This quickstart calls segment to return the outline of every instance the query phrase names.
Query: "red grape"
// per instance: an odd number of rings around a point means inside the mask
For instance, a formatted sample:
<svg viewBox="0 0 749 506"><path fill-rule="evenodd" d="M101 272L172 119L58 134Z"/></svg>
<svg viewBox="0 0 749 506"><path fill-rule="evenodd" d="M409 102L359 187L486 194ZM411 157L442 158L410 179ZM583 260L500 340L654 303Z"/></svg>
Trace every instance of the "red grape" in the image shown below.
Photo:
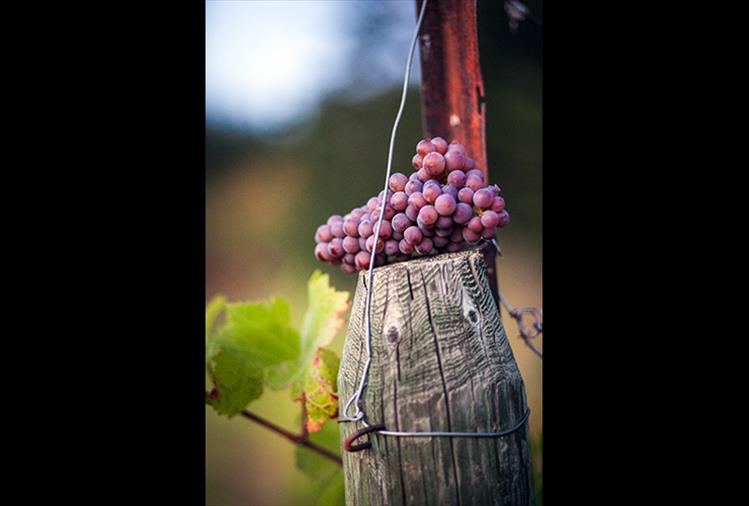
<svg viewBox="0 0 749 506"><path fill-rule="evenodd" d="M404 232L404 240L412 246L422 241L423 235L421 231L418 227L414 226L409 226Z"/></svg>
<svg viewBox="0 0 749 506"><path fill-rule="evenodd" d="M438 177L444 172L445 166L445 161L444 156L436 152L432 152L424 157L423 166L429 173L433 177Z"/></svg>
<svg viewBox="0 0 749 506"><path fill-rule="evenodd" d="M456 203L455 198L451 195L447 194L443 194L436 198L434 207L439 214L443 216L448 216L452 215L456 208Z"/></svg>
<svg viewBox="0 0 749 506"><path fill-rule="evenodd" d="M408 178L404 174L400 173L393 173L389 179L389 189L395 192L403 191L407 182L408 182Z"/></svg>
<svg viewBox="0 0 749 506"><path fill-rule="evenodd" d="M416 149L418 154L424 157L429 153L436 151L436 146L429 141L425 140L421 140L417 145Z"/></svg>
<svg viewBox="0 0 749 506"><path fill-rule="evenodd" d="M436 148L437 152L444 155L447 151L448 145L447 141L444 138L440 137L434 137L431 141L431 142Z"/></svg>
<svg viewBox="0 0 749 506"><path fill-rule="evenodd" d="M438 217L438 213L432 205L426 205L420 209L418 217L419 220L428 225L433 225L437 221Z"/></svg>

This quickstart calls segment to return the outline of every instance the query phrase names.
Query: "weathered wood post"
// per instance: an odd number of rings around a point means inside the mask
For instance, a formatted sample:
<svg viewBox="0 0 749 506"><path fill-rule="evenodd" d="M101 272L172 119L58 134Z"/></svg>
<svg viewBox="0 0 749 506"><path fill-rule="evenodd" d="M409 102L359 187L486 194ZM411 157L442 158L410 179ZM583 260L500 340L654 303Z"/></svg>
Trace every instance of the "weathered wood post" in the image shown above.
<svg viewBox="0 0 749 506"><path fill-rule="evenodd" d="M483 252L477 249L397 263L375 269L372 305L372 358L363 405L370 424L384 423L389 431L498 432L509 428L521 421L527 409L524 386L488 284ZM399 437L370 434L371 448L343 455L347 505L525 505L534 503L527 424L507 436L495 438ZM338 378L340 409L356 390L366 357L366 271L360 273ZM359 423L341 424L341 441L363 425Z"/></svg>
<svg viewBox="0 0 749 506"><path fill-rule="evenodd" d="M517 424L528 410L524 386L498 312L495 255L490 245L483 248L422 258L375 268L371 315L372 320L371 363L362 402L369 424L383 423L388 431L500 432ZM506 436L489 438L457 437L396 437L373 433L363 437L371 440L371 447L355 453L343 452L346 505L522 505L535 504L527 424ZM419 39L422 71L422 114L425 136L460 140L488 178L484 125L483 83L479 66L475 0L429 0ZM340 412L357 388L366 359L366 271L359 276L338 379ZM341 443L363 425L359 422L341 424Z"/></svg>

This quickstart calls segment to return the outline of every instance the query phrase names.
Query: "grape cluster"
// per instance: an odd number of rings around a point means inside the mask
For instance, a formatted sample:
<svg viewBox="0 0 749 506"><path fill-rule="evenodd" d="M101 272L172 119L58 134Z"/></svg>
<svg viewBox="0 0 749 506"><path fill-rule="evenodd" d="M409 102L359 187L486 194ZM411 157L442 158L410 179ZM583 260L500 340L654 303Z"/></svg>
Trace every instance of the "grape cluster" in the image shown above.
<svg viewBox="0 0 749 506"><path fill-rule="evenodd" d="M315 255L319 260L337 265L347 272L368 269L373 250L376 266L409 259L416 255L426 255L438 252L452 252L467 249L481 240L494 238L497 228L504 227L510 220L498 185L488 185L481 170L476 168L474 160L466 156L464 145L454 141L449 144L441 136L418 142L412 162L415 171L408 177L401 173L391 174L388 191L369 199L365 205L354 209L344 216L332 215L315 233ZM385 208L378 239L375 244L374 232L382 210L383 200Z"/></svg>

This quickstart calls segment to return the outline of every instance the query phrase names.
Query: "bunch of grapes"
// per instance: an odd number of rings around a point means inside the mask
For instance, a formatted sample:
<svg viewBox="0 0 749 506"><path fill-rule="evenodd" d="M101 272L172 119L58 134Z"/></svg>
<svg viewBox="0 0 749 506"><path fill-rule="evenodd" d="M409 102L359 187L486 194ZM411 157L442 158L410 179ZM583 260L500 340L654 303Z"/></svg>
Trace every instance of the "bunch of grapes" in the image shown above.
<svg viewBox="0 0 749 506"><path fill-rule="evenodd" d="M460 251L471 247L483 239L494 239L497 228L504 227L510 220L498 185L488 185L481 170L476 168L474 160L466 156L464 146L454 141L449 144L440 136L430 140L421 140L412 161L415 171L408 177L401 173L395 173L390 177L388 190L370 199L364 206L353 209L346 216L333 215L315 231L315 255L319 260L341 266L344 271L350 273L368 269L373 252L376 266L406 260L418 255ZM384 201L384 214L377 241L374 236Z"/></svg>

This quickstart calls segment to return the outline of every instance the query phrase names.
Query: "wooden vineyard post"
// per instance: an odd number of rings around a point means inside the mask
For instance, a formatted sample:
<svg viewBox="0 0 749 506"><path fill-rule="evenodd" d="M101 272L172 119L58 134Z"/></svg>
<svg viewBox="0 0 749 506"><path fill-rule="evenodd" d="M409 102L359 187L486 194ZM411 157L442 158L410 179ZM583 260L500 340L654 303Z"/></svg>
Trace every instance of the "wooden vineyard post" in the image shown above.
<svg viewBox="0 0 749 506"><path fill-rule="evenodd" d="M372 303L372 359L363 404L369 424L384 423L388 431L499 432L522 422L527 406L524 386L487 280L484 253L479 248L392 264L375 269ZM342 452L347 506L402 505L534 505L527 423L507 436L491 438L399 437L371 434L362 437L372 443L370 448L356 452ZM340 411L356 389L366 360L366 270L359 275L338 378ZM363 426L360 422L341 424L341 441Z"/></svg>

